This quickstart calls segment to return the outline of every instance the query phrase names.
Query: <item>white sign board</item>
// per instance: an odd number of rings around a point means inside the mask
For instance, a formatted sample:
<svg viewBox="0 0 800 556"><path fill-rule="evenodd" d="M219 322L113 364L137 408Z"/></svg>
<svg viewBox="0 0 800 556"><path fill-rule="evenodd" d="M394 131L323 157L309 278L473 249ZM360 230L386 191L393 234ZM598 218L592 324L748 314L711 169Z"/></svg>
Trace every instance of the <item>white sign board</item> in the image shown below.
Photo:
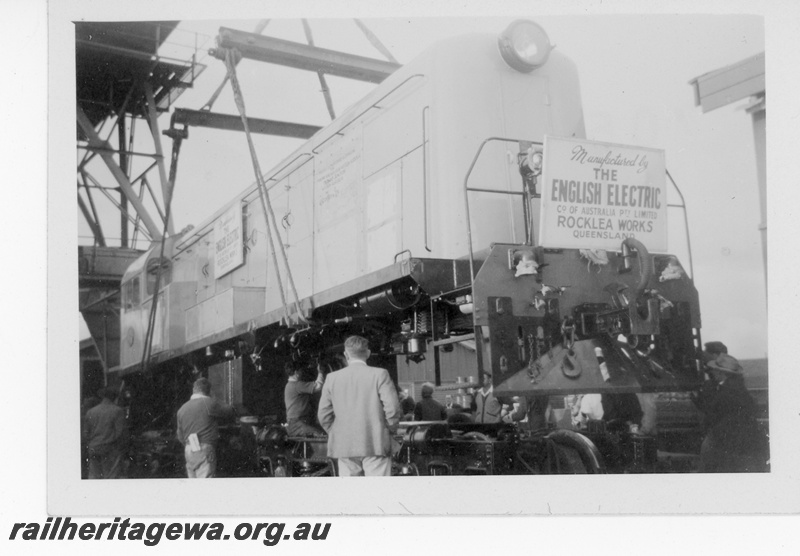
<svg viewBox="0 0 800 556"><path fill-rule="evenodd" d="M237 203L220 216L214 223L214 244L215 278L219 278L243 264L244 260L243 254L243 217L241 204Z"/></svg>
<svg viewBox="0 0 800 556"><path fill-rule="evenodd" d="M667 207L664 150L597 142L581 139L546 136L544 141L539 242L543 247L619 250L624 239L630 236L640 241L652 252L667 252Z"/></svg>

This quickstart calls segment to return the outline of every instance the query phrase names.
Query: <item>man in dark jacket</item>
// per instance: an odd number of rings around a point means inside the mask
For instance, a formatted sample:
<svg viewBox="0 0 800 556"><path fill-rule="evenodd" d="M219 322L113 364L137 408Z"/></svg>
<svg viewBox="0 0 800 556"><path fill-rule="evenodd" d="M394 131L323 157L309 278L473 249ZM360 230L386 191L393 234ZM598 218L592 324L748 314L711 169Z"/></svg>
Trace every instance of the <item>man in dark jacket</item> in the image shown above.
<svg viewBox="0 0 800 556"><path fill-rule="evenodd" d="M314 394L321 391L324 381L323 369L319 365L316 380L308 380L314 376L308 376L310 370L290 363L286 367L288 378L284 391L284 398L287 420L287 431L290 436L309 436L313 437L326 435L316 423L316 405L313 399Z"/></svg>
<svg viewBox="0 0 800 556"><path fill-rule="evenodd" d="M706 382L696 400L699 409L703 412L706 435L701 447L701 472L736 472L757 470L758 464L753 460L762 444L756 420L756 405L744 384L742 367L734 357L721 352L716 358L706 364L712 379Z"/></svg>
<svg viewBox="0 0 800 556"><path fill-rule="evenodd" d="M442 421L447 420L447 412L444 406L433 398L434 386L429 383L424 383L421 390L422 400L415 405L414 412L414 421Z"/></svg>
<svg viewBox="0 0 800 556"><path fill-rule="evenodd" d="M641 424L643 413L639 400L635 394L631 393L602 393L601 402L603 410L603 420L609 423L613 422L617 427L629 430L635 426L636 431Z"/></svg>
<svg viewBox="0 0 800 556"><path fill-rule="evenodd" d="M124 409L116 405L116 391L109 388L102 388L97 394L103 400L86 412L84 423L84 436L87 446L89 461L89 479L115 479L123 476L123 454L127 438L127 432Z"/></svg>
<svg viewBox="0 0 800 556"><path fill-rule="evenodd" d="M233 418L234 414L233 408L221 403L210 397L211 387L209 380L201 377L194 382L192 397L177 412L177 438L185 447L185 454L187 474L188 478L214 478L217 466L216 448L219 438L218 421Z"/></svg>
<svg viewBox="0 0 800 556"><path fill-rule="evenodd" d="M402 415L402 420L411 420L416 404L415 400L408 394L407 390L402 389L398 384L397 390L398 396L400 403Z"/></svg>

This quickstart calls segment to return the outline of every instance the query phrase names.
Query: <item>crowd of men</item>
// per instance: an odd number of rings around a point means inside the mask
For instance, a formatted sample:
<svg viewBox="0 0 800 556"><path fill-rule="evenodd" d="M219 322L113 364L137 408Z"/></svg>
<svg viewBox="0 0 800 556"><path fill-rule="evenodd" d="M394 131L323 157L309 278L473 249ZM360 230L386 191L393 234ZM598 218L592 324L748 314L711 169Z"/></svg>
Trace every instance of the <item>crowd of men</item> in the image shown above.
<svg viewBox="0 0 800 556"><path fill-rule="evenodd" d="M306 367L287 364L284 395L287 434L291 437L327 438L327 456L337 460L339 476L389 476L392 468L392 436L401 420L523 424L533 430L545 427L548 405L546 397L500 399L494 395L490 373L484 372L481 387L474 392L470 409L449 403L444 405L432 397L436 388L428 382L421 387L421 401L416 402L393 382L387 370L366 364L371 354L368 339L352 335L345 341L343 362L318 363L315 377ZM704 419L705 435L700 452L700 471L705 472L731 472L757 469L753 461L763 449L763 437L756 422L756 405L744 385L742 367L721 342L708 342L703 353L706 373L703 388L693 398ZM234 417L234 409L212 398L209 379L202 377L195 380L191 397L177 411L177 440L183 445L186 474L188 478L210 478L216 475L219 424ZM88 462L88 479L112 479L124 476L124 457L128 438L124 409L116 404L116 391L105 387L99 391L100 401L85 409L83 420L83 460ZM577 428L585 427L587 421L598 420L621 423L635 434L655 434L654 402L648 398L630 394L577 396L571 409L573 425Z"/></svg>

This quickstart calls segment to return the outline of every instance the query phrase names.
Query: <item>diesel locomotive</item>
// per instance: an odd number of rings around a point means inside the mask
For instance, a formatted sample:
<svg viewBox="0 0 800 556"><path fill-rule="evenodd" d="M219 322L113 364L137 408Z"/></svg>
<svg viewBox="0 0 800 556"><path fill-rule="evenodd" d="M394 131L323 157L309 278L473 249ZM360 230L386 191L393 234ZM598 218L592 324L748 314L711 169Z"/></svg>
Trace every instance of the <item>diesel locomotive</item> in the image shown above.
<svg viewBox="0 0 800 556"><path fill-rule="evenodd" d="M466 407L474 390L490 379L497 397L553 407L575 395L690 391L699 386L700 316L697 291L678 259L666 250L666 168L653 163L649 182L622 184L616 170L640 167L647 154L610 154L613 148L600 143L604 156L591 155L585 133L578 74L573 61L552 47L544 30L534 22L519 20L498 36L474 35L442 41L391 75L371 92L199 226L157 242L126 271L122 283L120 366L112 371L125 384L134 429L167 428L176 409L189 395L192 380L203 373L212 381L214 395L238 407L242 420L230 430L231 475L333 475L336 463L325 458L324 439L288 439L281 430L285 363L328 362L351 333L370 339L373 365L387 368L398 385L413 390L424 381L436 384L436 397L448 396ZM397 474L596 473L610 469L601 447L608 438L627 449L624 470L646 470L653 452L645 437L594 430L577 431L546 425L403 422L397 438ZM555 169L561 164L584 164L590 179L560 179Z"/></svg>

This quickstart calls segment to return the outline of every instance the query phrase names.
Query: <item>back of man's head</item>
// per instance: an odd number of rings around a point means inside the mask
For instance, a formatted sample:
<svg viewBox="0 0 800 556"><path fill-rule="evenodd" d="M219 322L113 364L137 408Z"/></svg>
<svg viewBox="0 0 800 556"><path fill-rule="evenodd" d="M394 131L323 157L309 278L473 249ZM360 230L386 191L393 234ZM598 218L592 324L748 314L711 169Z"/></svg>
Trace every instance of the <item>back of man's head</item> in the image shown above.
<svg viewBox="0 0 800 556"><path fill-rule="evenodd" d="M199 393L207 396L210 395L211 389L211 385L208 379L204 377L201 377L196 380L193 385L193 393Z"/></svg>
<svg viewBox="0 0 800 556"><path fill-rule="evenodd" d="M298 365L293 362L287 362L284 366L285 376L286 374L287 378L294 376L300 369L299 365Z"/></svg>
<svg viewBox="0 0 800 556"><path fill-rule="evenodd" d="M345 352L351 359L355 359L363 361L366 361L370 354L368 340L359 336L349 336L344 343Z"/></svg>

